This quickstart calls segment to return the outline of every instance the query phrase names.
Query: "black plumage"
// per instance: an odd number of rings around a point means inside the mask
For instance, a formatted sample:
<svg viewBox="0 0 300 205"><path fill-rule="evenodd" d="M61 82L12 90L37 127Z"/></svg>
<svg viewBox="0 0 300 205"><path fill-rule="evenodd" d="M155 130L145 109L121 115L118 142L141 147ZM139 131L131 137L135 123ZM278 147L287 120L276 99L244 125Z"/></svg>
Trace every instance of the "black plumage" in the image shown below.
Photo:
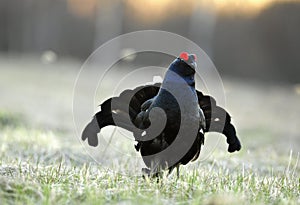
<svg viewBox="0 0 300 205"><path fill-rule="evenodd" d="M88 139L89 145L94 146L98 145L97 133L104 127L110 125L119 126L132 132L137 142L135 146L136 150L140 152L145 163L148 168L143 171L149 173L157 173L164 169L168 169L170 173L175 167L179 168L179 165L184 165L198 158L204 141L204 134L207 132L218 132L225 135L229 144L228 151L232 152L241 150L241 145L237 137L235 129L231 122L231 117L225 110L217 105L215 99L196 90L194 78L196 65L195 56L185 53L174 60L167 71L163 82L150 85L140 86L132 90L125 90L117 97L110 98L101 104L101 111L95 114L91 122L87 125L82 134L82 140Z"/></svg>

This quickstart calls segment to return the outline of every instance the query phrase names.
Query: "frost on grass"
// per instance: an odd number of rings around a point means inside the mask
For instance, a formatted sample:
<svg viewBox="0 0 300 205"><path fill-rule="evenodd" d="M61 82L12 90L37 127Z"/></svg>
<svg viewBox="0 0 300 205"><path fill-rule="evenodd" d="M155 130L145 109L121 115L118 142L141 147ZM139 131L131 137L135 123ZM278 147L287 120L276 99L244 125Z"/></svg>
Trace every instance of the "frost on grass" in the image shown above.
<svg viewBox="0 0 300 205"><path fill-rule="evenodd" d="M266 144L262 147L252 147L248 151L247 147L241 153L228 156L223 149L217 150L206 160L196 162L181 168L181 175L178 180L175 175L163 178L159 181L135 176L125 175L94 162L72 141L65 140L66 135L51 131L28 128L20 124L15 126L7 125L2 125L0 136L0 198L1 204L125 204L263 204L300 204L299 154L297 150L284 154L279 154L271 144ZM119 167L130 170L130 164L119 159ZM248 137L256 135L250 133Z"/></svg>

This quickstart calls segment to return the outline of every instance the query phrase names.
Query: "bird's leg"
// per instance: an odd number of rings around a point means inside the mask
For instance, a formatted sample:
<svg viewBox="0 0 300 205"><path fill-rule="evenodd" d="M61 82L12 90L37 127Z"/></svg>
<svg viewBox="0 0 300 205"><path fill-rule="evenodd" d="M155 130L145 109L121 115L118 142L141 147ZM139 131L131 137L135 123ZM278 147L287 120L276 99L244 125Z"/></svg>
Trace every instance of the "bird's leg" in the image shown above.
<svg viewBox="0 0 300 205"><path fill-rule="evenodd" d="M177 164L177 165L170 167L169 170L168 175L170 175L174 169L175 167L176 169L176 175L178 180L180 175L179 168L180 164Z"/></svg>
<svg viewBox="0 0 300 205"><path fill-rule="evenodd" d="M168 177L170 175L175 167L173 166L169 168Z"/></svg>
<svg viewBox="0 0 300 205"><path fill-rule="evenodd" d="M162 176L161 167L159 163L157 163L152 169L151 173L152 177L154 177L161 178Z"/></svg>
<svg viewBox="0 0 300 205"><path fill-rule="evenodd" d="M179 174L180 176L179 169L180 164L179 164L177 165L176 165L177 179L179 179Z"/></svg>
<svg viewBox="0 0 300 205"><path fill-rule="evenodd" d="M146 175L148 177L151 178L155 178L153 177L161 178L162 176L161 168L159 164L158 163L154 165L152 165L150 169L146 168L142 168L143 177L144 179Z"/></svg>
<svg viewBox="0 0 300 205"><path fill-rule="evenodd" d="M142 170L143 178L147 177L145 176L150 177L151 173L151 170L147 168L142 168Z"/></svg>

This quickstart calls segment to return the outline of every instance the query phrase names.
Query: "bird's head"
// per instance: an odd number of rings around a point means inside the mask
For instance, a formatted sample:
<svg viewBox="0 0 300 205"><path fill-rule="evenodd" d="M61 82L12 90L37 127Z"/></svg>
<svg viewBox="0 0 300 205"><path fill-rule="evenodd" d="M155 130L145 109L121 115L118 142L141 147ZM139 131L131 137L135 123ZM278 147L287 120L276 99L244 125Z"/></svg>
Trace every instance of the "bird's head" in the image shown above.
<svg viewBox="0 0 300 205"><path fill-rule="evenodd" d="M183 78L184 78L189 85L194 85L195 81L194 80L195 71L197 66L196 61L197 59L195 54L189 54L186 52L182 52L171 64L169 67L169 70L176 73Z"/></svg>
<svg viewBox="0 0 300 205"><path fill-rule="evenodd" d="M171 70L174 72L178 73L179 75L186 76L195 74L195 70L197 66L196 61L197 59L195 54L189 54L186 52L182 52L171 64L169 68Z"/></svg>

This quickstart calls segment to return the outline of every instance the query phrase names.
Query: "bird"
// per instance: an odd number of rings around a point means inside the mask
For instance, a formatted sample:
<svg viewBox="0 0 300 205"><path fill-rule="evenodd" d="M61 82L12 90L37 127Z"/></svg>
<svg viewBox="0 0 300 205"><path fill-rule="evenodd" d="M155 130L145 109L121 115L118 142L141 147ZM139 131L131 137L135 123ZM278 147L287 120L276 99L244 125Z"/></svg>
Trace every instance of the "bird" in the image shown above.
<svg viewBox="0 0 300 205"><path fill-rule="evenodd" d="M83 131L81 137L83 141L87 140L90 146L98 146L98 134L102 128L110 125L120 127L132 132L136 142L134 147L141 155L146 167L142 169L142 173L148 176L160 176L163 171L167 170L170 175L175 168L177 169L177 177L179 177L179 167L195 160L199 157L202 145L204 146L205 134L209 132L217 132L223 134L227 139L229 153L241 150L241 144L236 132L235 128L231 121L231 117L225 109L217 105L216 100L212 97L204 94L195 88L195 76L197 65L197 55L186 52L182 52L169 66L161 83L157 83L142 85L135 88L125 90L118 96L107 99L100 106L101 110L94 115Z"/></svg>

